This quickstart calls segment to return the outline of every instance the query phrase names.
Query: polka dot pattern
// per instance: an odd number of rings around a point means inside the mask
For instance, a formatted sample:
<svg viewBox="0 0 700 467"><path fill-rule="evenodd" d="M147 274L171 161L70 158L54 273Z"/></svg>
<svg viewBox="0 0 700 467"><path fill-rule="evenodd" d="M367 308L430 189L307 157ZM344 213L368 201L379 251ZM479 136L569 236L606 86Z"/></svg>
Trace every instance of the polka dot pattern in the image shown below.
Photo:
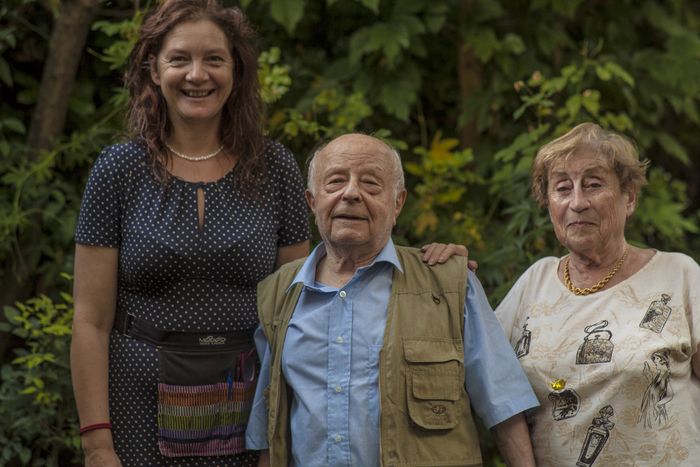
<svg viewBox="0 0 700 467"><path fill-rule="evenodd" d="M195 183L175 178L165 187L155 180L148 166L146 148L134 141L105 148L93 167L83 198L75 239L79 244L119 248L117 309L148 320L163 329L186 331L232 330L251 329L257 325L255 284L273 271L277 248L306 240L310 237L301 174L292 154L280 144L272 142L267 146L268 179L257 198L245 197L233 184L233 172L214 182ZM159 454L156 437L158 357L153 347L113 331L110 340L109 396L115 448L125 466L255 466L257 457L254 453L226 457L165 458ZM204 225L198 226L197 191L204 190L205 204Z"/></svg>

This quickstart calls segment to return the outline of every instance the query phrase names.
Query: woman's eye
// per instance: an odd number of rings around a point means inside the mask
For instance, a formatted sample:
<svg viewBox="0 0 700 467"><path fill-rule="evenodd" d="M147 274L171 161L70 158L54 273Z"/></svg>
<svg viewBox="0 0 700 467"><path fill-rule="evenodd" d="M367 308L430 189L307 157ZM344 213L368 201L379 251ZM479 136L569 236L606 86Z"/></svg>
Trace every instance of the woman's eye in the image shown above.
<svg viewBox="0 0 700 467"><path fill-rule="evenodd" d="M173 64L175 65L184 63L187 60L186 57L182 56L174 56L169 59L169 63Z"/></svg>
<svg viewBox="0 0 700 467"><path fill-rule="evenodd" d="M224 62L224 58L220 56L210 56L209 58L208 56L208 61L216 63Z"/></svg>

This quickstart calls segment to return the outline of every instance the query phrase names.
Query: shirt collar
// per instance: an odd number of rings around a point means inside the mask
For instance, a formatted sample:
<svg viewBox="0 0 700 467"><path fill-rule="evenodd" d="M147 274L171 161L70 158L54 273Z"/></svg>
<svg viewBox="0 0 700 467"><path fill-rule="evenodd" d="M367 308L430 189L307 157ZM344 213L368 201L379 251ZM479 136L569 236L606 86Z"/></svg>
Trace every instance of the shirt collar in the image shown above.
<svg viewBox="0 0 700 467"><path fill-rule="evenodd" d="M302 283L306 287L315 287L315 277L317 265L326 254L326 249L324 243L322 242L316 246L304 263L287 290L291 288L297 283ZM402 267L397 255L395 247L391 238L388 241L376 257L372 261L371 263L358 269L358 270L365 270L370 268L376 264L383 263L388 263L392 265L401 272L403 273Z"/></svg>

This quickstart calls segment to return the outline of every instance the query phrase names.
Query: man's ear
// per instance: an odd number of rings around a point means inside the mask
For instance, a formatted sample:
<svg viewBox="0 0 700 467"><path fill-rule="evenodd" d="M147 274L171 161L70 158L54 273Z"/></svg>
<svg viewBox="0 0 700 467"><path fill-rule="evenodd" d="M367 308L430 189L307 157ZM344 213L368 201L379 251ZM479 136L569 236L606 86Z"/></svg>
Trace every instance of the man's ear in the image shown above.
<svg viewBox="0 0 700 467"><path fill-rule="evenodd" d="M306 189L304 193L306 201L311 211L315 213L315 198L312 192L308 189Z"/></svg>
<svg viewBox="0 0 700 467"><path fill-rule="evenodd" d="M407 196L407 191L406 189L402 189L397 195L396 197L394 217L394 225L396 224L396 220L398 217L405 203Z"/></svg>
<svg viewBox="0 0 700 467"><path fill-rule="evenodd" d="M157 59L154 55L150 55L148 59L149 66L150 70L151 79L156 85L160 86L161 82L160 77L158 72Z"/></svg>

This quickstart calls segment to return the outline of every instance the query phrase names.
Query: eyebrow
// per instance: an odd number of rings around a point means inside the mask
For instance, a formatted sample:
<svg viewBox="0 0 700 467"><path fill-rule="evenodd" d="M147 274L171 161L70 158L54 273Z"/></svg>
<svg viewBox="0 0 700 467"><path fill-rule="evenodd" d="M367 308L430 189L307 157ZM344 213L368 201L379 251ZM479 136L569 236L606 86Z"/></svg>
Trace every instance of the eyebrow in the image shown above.
<svg viewBox="0 0 700 467"><path fill-rule="evenodd" d="M176 48L169 49L165 51L165 55L172 54L191 54L191 50L188 50L183 48L175 47ZM228 50L220 47L210 49L206 49L204 52L205 55L214 53L225 54L229 54Z"/></svg>

